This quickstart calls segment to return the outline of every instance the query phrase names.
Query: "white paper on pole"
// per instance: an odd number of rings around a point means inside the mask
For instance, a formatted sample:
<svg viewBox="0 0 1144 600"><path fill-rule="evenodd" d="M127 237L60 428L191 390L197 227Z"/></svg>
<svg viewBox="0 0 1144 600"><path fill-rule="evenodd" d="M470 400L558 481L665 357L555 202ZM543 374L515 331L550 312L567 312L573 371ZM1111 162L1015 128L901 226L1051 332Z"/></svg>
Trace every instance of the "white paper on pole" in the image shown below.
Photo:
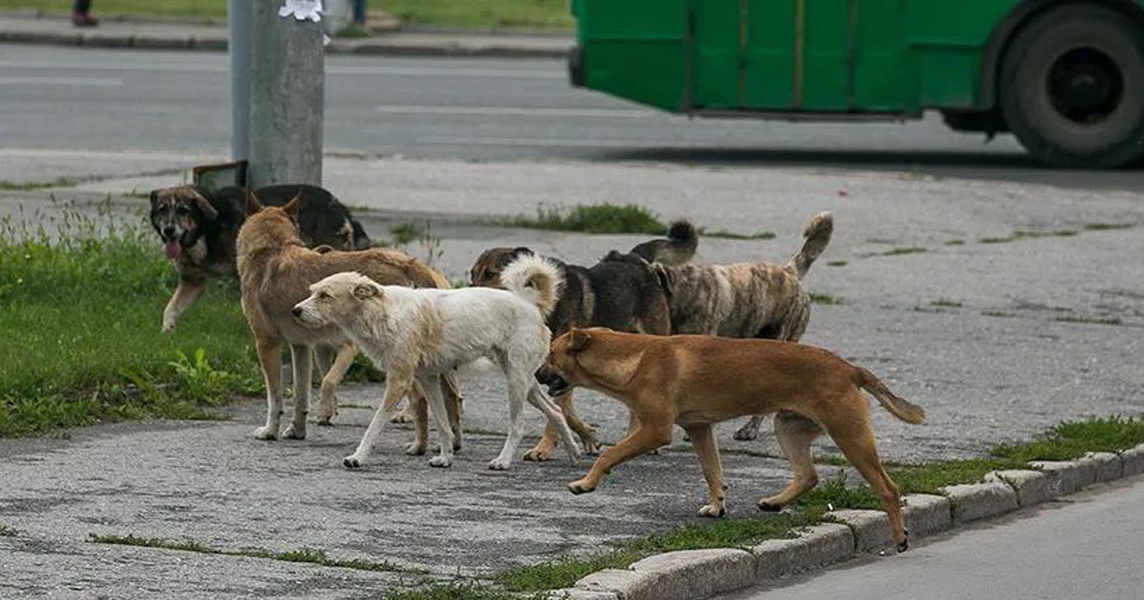
<svg viewBox="0 0 1144 600"><path fill-rule="evenodd" d="M321 0L285 0L285 4L279 9L279 16L284 17L293 16L295 19L300 21L309 19L314 22L320 22L323 9Z"/></svg>

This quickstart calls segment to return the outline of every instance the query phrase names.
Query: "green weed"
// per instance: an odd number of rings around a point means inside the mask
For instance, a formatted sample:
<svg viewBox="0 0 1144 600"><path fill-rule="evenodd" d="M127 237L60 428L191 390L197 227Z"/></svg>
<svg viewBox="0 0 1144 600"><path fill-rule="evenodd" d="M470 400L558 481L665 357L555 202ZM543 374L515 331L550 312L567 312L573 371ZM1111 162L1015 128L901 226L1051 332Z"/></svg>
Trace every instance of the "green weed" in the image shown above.
<svg viewBox="0 0 1144 600"><path fill-rule="evenodd" d="M631 204L622 205L600 204L598 205L580 205L570 208L551 208L543 206L538 207L536 218L521 216L505 221L505 225L518 227L590 233L641 233L655 235L664 235L668 229L658 218L643 207Z"/></svg>

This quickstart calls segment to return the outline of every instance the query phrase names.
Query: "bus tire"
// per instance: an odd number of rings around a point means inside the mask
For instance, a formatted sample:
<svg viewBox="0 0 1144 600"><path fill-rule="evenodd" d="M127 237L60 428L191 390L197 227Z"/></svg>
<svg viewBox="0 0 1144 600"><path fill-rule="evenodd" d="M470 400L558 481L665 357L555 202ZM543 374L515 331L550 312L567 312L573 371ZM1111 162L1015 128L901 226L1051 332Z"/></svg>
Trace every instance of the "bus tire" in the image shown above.
<svg viewBox="0 0 1144 600"><path fill-rule="evenodd" d="M1129 166L1144 157L1144 29L1113 10L1096 5L1076 4L1053 9L1037 16L1017 33L1005 54L1000 75L1000 106L1007 124L1027 151L1038 160L1051 166L1110 168Z"/></svg>

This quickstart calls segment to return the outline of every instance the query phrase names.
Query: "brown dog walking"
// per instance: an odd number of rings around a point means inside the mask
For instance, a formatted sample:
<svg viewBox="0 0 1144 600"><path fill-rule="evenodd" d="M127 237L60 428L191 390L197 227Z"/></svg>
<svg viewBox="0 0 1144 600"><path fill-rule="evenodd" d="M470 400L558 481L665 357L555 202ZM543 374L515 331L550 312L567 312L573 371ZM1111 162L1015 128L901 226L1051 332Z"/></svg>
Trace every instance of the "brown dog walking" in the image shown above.
<svg viewBox="0 0 1144 600"><path fill-rule="evenodd" d="M811 443L824 430L874 489L888 515L895 543L900 551L908 547L897 487L881 466L871 425L869 403L862 390L869 392L895 417L910 424L924 423L924 410L891 393L875 375L820 348L796 343L758 339L734 339L696 335L658 336L622 333L602 328L574 329L554 340L547 364L554 377L549 383L553 395L569 387L585 387L611 396L626 404L640 424L616 444L602 452L585 477L568 485L573 494L591 492L614 466L671 442L673 424L686 430L699 458L708 487L709 501L699 511L702 516L719 517L725 513L723 475L712 425L736 417L776 412L775 434L793 469L793 481L779 494L759 500L761 510L778 511L819 483L811 452Z"/></svg>

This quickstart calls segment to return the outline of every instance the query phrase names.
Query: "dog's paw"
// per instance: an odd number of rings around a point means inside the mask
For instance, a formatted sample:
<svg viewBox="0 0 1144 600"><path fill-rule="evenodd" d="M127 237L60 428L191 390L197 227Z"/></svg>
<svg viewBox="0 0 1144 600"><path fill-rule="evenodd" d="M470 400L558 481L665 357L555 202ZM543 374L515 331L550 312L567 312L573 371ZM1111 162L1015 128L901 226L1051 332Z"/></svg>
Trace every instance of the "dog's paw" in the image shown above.
<svg viewBox="0 0 1144 600"><path fill-rule="evenodd" d="M297 426L293 423L290 423L282 433L282 438L284 439L305 440L307 433L305 425Z"/></svg>
<svg viewBox="0 0 1144 600"><path fill-rule="evenodd" d="M452 466L452 458L447 456L437 455L430 459L429 463L431 467L442 468L448 468Z"/></svg>
<svg viewBox="0 0 1144 600"><path fill-rule="evenodd" d="M714 518L720 518L726 515L725 507L721 505L707 504L700 508L698 512L699 516Z"/></svg>
<svg viewBox="0 0 1144 600"><path fill-rule="evenodd" d="M363 467L364 461L355 455L344 457L343 461L343 465L347 468L358 468Z"/></svg>
<svg viewBox="0 0 1144 600"><path fill-rule="evenodd" d="M427 450L427 445L423 443L412 442L407 446L405 450L405 454L413 456L419 456L425 454Z"/></svg>
<svg viewBox="0 0 1144 600"><path fill-rule="evenodd" d="M594 440L584 440L584 454L591 456L598 455L600 451L600 445Z"/></svg>
<svg viewBox="0 0 1144 600"><path fill-rule="evenodd" d="M524 461L545 462L552 459L552 450L549 448L534 448L526 453L523 457Z"/></svg>
<svg viewBox="0 0 1144 600"><path fill-rule="evenodd" d="M499 457L497 457L489 462L488 467L489 470L501 471L508 470L511 465L511 460L505 460Z"/></svg>
<svg viewBox="0 0 1144 600"><path fill-rule="evenodd" d="M758 428L753 425L753 423L748 423L736 431L733 435L733 439L741 441L752 441L757 439L758 435Z"/></svg>
<svg viewBox="0 0 1144 600"><path fill-rule="evenodd" d="M329 427L333 426L330 418L319 418L316 422L317 425L323 427Z"/></svg>
<svg viewBox="0 0 1144 600"><path fill-rule="evenodd" d="M404 410L394 414L390 419L390 423L412 423L414 420L412 415L408 415Z"/></svg>
<svg viewBox="0 0 1144 600"><path fill-rule="evenodd" d="M257 429L254 434L255 439L262 440L275 440L278 438L276 428L264 426Z"/></svg>
<svg viewBox="0 0 1144 600"><path fill-rule="evenodd" d="M572 493L577 495L587 493L594 492L595 486L587 484L584 479L582 479L569 483L567 486Z"/></svg>
<svg viewBox="0 0 1144 600"><path fill-rule="evenodd" d="M173 321L168 322L165 319L161 327L161 334L170 334L174 330L176 323Z"/></svg>
<svg viewBox="0 0 1144 600"><path fill-rule="evenodd" d="M763 500L758 503L759 509L764 512L779 512L783 509L782 505L773 503Z"/></svg>

